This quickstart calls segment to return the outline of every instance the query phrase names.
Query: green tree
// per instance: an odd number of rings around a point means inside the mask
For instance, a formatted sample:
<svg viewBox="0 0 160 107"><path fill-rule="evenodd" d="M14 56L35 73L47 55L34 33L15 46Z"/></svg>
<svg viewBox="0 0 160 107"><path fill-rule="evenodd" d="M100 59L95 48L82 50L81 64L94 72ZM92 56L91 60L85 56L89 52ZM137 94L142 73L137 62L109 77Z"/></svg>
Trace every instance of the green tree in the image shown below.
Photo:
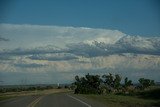
<svg viewBox="0 0 160 107"><path fill-rule="evenodd" d="M78 78L80 77L76 76L75 78L76 82L75 83L76 86L75 93L88 94L95 94L99 93L99 87L101 83L101 80L99 75L90 75L89 72L86 76L85 74L85 77Z"/></svg>
<svg viewBox="0 0 160 107"><path fill-rule="evenodd" d="M125 88L130 86L133 85L131 80L130 79L129 81L127 76L124 81L124 84Z"/></svg>
<svg viewBox="0 0 160 107"><path fill-rule="evenodd" d="M121 85L120 82L121 82L121 78L120 75L116 74L115 76L114 83L114 87L115 89L119 89Z"/></svg>
<svg viewBox="0 0 160 107"><path fill-rule="evenodd" d="M102 78L104 78L104 85L105 83L110 90L113 89L117 89L118 90L120 88L121 84L120 85L121 79L120 75L116 74L117 75L112 75L110 72L109 75L103 75Z"/></svg>
<svg viewBox="0 0 160 107"><path fill-rule="evenodd" d="M111 88L112 87L114 86L114 78L112 74L110 72L109 75L103 75L102 78L104 78L104 82L107 86Z"/></svg>
<svg viewBox="0 0 160 107"><path fill-rule="evenodd" d="M140 84L142 89L148 88L150 86L154 85L154 83L155 85L154 80L147 79L143 78L141 78L138 80Z"/></svg>

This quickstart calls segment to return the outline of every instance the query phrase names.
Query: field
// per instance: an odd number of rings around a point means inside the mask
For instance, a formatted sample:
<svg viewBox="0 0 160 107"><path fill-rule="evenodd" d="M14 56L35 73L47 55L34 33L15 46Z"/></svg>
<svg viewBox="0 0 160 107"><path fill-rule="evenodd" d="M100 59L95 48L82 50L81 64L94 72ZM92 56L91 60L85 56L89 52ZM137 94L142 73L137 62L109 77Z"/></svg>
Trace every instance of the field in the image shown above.
<svg viewBox="0 0 160 107"><path fill-rule="evenodd" d="M56 93L67 92L71 91L67 89L48 89L46 90L42 90L28 91L16 92L12 92L0 93L0 101L3 100L12 98L20 96L36 95L42 95Z"/></svg>
<svg viewBox="0 0 160 107"><path fill-rule="evenodd" d="M153 89L151 90L147 90L142 92L138 92L131 95L124 95L122 94L118 95L114 94L102 95L81 95L83 94L79 95L88 99L92 99L93 100L98 101L104 104L108 107L159 107L160 105L160 89Z"/></svg>

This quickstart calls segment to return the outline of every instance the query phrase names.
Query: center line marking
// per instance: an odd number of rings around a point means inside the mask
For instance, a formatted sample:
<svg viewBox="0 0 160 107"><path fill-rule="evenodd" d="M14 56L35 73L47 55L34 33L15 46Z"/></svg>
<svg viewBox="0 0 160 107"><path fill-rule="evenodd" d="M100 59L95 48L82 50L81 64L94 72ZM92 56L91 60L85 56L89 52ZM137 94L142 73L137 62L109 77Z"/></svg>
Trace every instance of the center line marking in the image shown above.
<svg viewBox="0 0 160 107"><path fill-rule="evenodd" d="M71 98L80 102L88 107L91 107L91 105L90 105L85 102L81 101L81 100L74 97L70 95L66 94L67 96Z"/></svg>
<svg viewBox="0 0 160 107"><path fill-rule="evenodd" d="M34 107L42 98L42 96L38 98L29 104L27 107Z"/></svg>

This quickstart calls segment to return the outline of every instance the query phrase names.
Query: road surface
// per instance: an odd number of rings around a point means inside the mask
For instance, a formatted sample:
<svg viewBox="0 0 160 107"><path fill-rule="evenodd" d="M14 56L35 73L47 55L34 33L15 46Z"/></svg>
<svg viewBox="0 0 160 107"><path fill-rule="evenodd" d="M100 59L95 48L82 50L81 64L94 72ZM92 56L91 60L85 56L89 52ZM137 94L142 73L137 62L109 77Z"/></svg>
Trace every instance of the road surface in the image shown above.
<svg viewBox="0 0 160 107"><path fill-rule="evenodd" d="M67 93L57 93L53 94L45 95L28 96L18 97L13 99L5 100L0 102L0 107L105 107L104 105L98 102L81 97L73 94Z"/></svg>

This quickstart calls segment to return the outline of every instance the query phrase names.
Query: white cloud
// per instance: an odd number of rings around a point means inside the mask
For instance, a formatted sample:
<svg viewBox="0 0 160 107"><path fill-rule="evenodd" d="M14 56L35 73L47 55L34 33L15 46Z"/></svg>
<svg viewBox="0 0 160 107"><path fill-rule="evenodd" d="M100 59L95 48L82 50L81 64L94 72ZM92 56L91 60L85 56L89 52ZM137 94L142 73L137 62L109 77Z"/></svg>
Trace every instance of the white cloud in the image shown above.
<svg viewBox="0 0 160 107"><path fill-rule="evenodd" d="M0 32L2 36L10 39L10 43L9 41L7 46L7 44L1 44L1 48L7 49L8 48L12 49L15 48L23 47L26 48L42 46L47 45L53 45L61 47L64 47L66 44L71 43L83 42L90 41L98 40L101 41L105 41L108 43L113 43L118 39L126 35L126 34L116 30L97 29L92 28L74 27L69 27L51 26L34 25L30 25L24 24L25 25L7 24L0 24Z"/></svg>
<svg viewBox="0 0 160 107"><path fill-rule="evenodd" d="M160 74L159 72L160 68L160 55L159 57L160 49L160 38L149 38L129 36L119 31L115 30L98 29L78 27L66 27L52 26L30 25L24 25L4 24L0 24L0 32L3 37L10 40L7 42L0 42L0 75L5 72L9 73L14 72L20 73L27 72L30 76L34 73L40 73L48 75L52 74L57 75L65 76L62 79L66 76L72 77L71 76L72 73L83 73L94 72L98 73L103 72L116 72L122 74L128 75L132 74L133 78L139 74L143 74L144 76L149 77L152 70L153 78L158 78Z"/></svg>

